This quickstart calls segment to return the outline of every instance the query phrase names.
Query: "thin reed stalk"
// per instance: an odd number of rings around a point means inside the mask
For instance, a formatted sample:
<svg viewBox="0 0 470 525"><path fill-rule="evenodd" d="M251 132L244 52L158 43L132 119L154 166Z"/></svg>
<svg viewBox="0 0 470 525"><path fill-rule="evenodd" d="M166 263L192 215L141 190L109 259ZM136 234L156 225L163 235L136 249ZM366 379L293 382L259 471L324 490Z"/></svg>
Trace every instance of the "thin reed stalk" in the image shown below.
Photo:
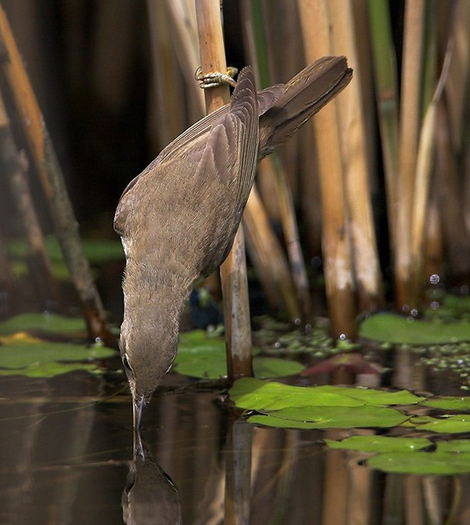
<svg viewBox="0 0 470 525"><path fill-rule="evenodd" d="M195 5L193 0L166 0L166 6L169 18L169 26L172 30L170 35L173 43L174 51L179 63L180 70L185 82L189 97L189 110L191 123L203 117L205 113L204 94L197 84L194 80L194 75L200 64L200 58ZM150 2L160 3L162 0L147 0Z"/></svg>
<svg viewBox="0 0 470 525"><path fill-rule="evenodd" d="M421 85L424 44L425 0L406 1L405 8L405 17L402 72L399 139L399 153L398 192L400 203L397 212L397 232L395 260L395 273L396 303L399 310L412 308L416 305L410 304L412 260L411 262L411 226L418 148L419 132L421 125Z"/></svg>
<svg viewBox="0 0 470 525"><path fill-rule="evenodd" d="M27 260L32 276L44 309L56 309L60 303L59 288L57 281L53 275L52 266L46 250L44 236L34 205L25 170L26 159L22 162L20 153L17 149L10 126L9 118L7 114L2 95L0 93L0 158L4 172L8 180L11 191L26 237L28 248Z"/></svg>
<svg viewBox="0 0 470 525"><path fill-rule="evenodd" d="M296 322L302 321L304 325L312 322L312 308L306 267L300 244L294 205L294 201L291 188L287 182L285 172L282 168L278 156L274 154L263 162L263 167L270 173L274 180L274 194L279 205L280 215L292 277L301 311L301 317L295 319ZM260 19L262 14L261 3L256 1L251 7L247 2L242 2L242 10L244 15L245 41L249 42L256 42L256 47L248 45L248 61L263 67L258 72L257 78L263 78L263 87L271 83L267 66L266 40L264 36L264 29L259 21L255 24L254 19ZM271 256L268 260L274 261Z"/></svg>
<svg viewBox="0 0 470 525"><path fill-rule="evenodd" d="M154 109L150 111L150 128L154 152L160 150L185 130L187 126L184 104L180 101L184 100L184 92L174 46L171 41L171 19L166 2L151 0L147 0L147 7L150 30L150 44L152 61L151 76L151 88L150 101Z"/></svg>
<svg viewBox="0 0 470 525"><path fill-rule="evenodd" d="M392 36L389 4L387 0L368 0L372 46L372 53L376 90L377 111L380 133L384 170L388 219L391 251L392 257L392 266L397 252L398 232L397 211L399 206L398 191L398 129L399 125L398 114L397 66Z"/></svg>
<svg viewBox="0 0 470 525"><path fill-rule="evenodd" d="M89 264L83 252L76 221L53 145L48 133L35 96L3 8L0 5L0 33L7 56L2 65L6 79L13 93L16 106L22 122L24 131L30 145L36 168L49 205L56 232L72 282L79 296L90 335L94 339L99 338L107 344L114 344L115 340L108 328L105 312L91 274Z"/></svg>
<svg viewBox="0 0 470 525"><path fill-rule="evenodd" d="M423 80L423 103L428 102L421 129L416 167L415 184L413 192L413 197L411 221L411 242L410 247L411 265L409 299L410 306L418 308L424 281L423 269L424 265L424 249L429 203L429 193L432 177L435 170L435 156L437 140L438 106L443 93L445 84L447 80L454 45L448 45L438 83L435 79L436 49L434 44L429 44L426 49L425 72ZM427 17L426 32L428 41L435 41L434 34L433 3L427 5Z"/></svg>
<svg viewBox="0 0 470 525"><path fill-rule="evenodd" d="M243 229L240 227L234 241L232 250L220 269L224 302L224 312L227 350L227 362L228 376L231 381L238 377L252 375L251 360L251 333L245 253L244 248ZM198 28L202 72L221 71L227 70L221 20L220 0L196 0L196 13ZM208 114L229 101L229 91L227 86L220 86L205 90L206 107Z"/></svg>
<svg viewBox="0 0 470 525"><path fill-rule="evenodd" d="M0 312L3 319L4 315L8 316L12 313L16 312L15 295L15 281L11 265L6 252L5 240L0 229L0 290L2 290L2 295L0 298Z"/></svg>

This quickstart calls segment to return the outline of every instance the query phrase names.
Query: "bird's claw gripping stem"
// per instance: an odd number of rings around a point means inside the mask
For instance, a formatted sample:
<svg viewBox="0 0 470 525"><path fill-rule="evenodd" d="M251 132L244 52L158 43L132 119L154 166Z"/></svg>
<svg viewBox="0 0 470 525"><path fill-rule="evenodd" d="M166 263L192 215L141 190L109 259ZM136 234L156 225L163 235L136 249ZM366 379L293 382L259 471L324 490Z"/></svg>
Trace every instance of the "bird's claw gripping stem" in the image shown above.
<svg viewBox="0 0 470 525"><path fill-rule="evenodd" d="M196 70L195 75L196 80L199 82L199 86L204 89L215 87L219 87L223 85L229 85L233 87L237 86L236 85L236 81L232 78L237 74L238 70L234 67L229 66L225 73L219 72L218 71L205 73L202 72L202 68L200 67Z"/></svg>

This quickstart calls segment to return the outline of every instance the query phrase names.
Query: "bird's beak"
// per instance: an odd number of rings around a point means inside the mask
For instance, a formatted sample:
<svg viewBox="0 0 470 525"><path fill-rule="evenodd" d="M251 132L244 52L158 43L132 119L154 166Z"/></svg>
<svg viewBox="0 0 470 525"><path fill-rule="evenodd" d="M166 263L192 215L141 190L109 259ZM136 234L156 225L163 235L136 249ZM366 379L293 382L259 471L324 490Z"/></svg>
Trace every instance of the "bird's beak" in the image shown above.
<svg viewBox="0 0 470 525"><path fill-rule="evenodd" d="M133 418L134 440L134 449L136 454L144 457L144 452L140 435L140 429L142 418L143 411L146 403L144 395L140 398L133 396Z"/></svg>
<svg viewBox="0 0 470 525"><path fill-rule="evenodd" d="M136 430L140 430L143 412L146 403L145 399L145 395L139 398L136 396L132 396L134 397L133 402L133 425Z"/></svg>

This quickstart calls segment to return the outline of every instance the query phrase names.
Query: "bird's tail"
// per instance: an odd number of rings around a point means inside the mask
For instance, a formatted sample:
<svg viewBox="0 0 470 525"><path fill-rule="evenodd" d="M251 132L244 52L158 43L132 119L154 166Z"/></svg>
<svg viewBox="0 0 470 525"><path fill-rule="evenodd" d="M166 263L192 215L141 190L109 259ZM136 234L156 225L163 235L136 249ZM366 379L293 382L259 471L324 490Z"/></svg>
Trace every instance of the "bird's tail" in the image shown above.
<svg viewBox="0 0 470 525"><path fill-rule="evenodd" d="M289 137L303 124L346 87L352 77L352 70L347 67L347 61L345 57L330 57L319 59L302 70L286 84L284 92L269 110L260 117L260 143L259 158L266 156Z"/></svg>

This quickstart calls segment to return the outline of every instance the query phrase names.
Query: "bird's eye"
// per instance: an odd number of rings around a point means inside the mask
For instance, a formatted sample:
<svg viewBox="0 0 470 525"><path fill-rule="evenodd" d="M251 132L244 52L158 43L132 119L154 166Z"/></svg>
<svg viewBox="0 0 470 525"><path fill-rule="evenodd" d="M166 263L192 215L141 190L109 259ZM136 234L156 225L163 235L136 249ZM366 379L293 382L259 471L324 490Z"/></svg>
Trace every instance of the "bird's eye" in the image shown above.
<svg viewBox="0 0 470 525"><path fill-rule="evenodd" d="M122 355L122 359L123 365L127 375L131 377L135 376L134 375L132 368L130 365L127 353L125 353Z"/></svg>

